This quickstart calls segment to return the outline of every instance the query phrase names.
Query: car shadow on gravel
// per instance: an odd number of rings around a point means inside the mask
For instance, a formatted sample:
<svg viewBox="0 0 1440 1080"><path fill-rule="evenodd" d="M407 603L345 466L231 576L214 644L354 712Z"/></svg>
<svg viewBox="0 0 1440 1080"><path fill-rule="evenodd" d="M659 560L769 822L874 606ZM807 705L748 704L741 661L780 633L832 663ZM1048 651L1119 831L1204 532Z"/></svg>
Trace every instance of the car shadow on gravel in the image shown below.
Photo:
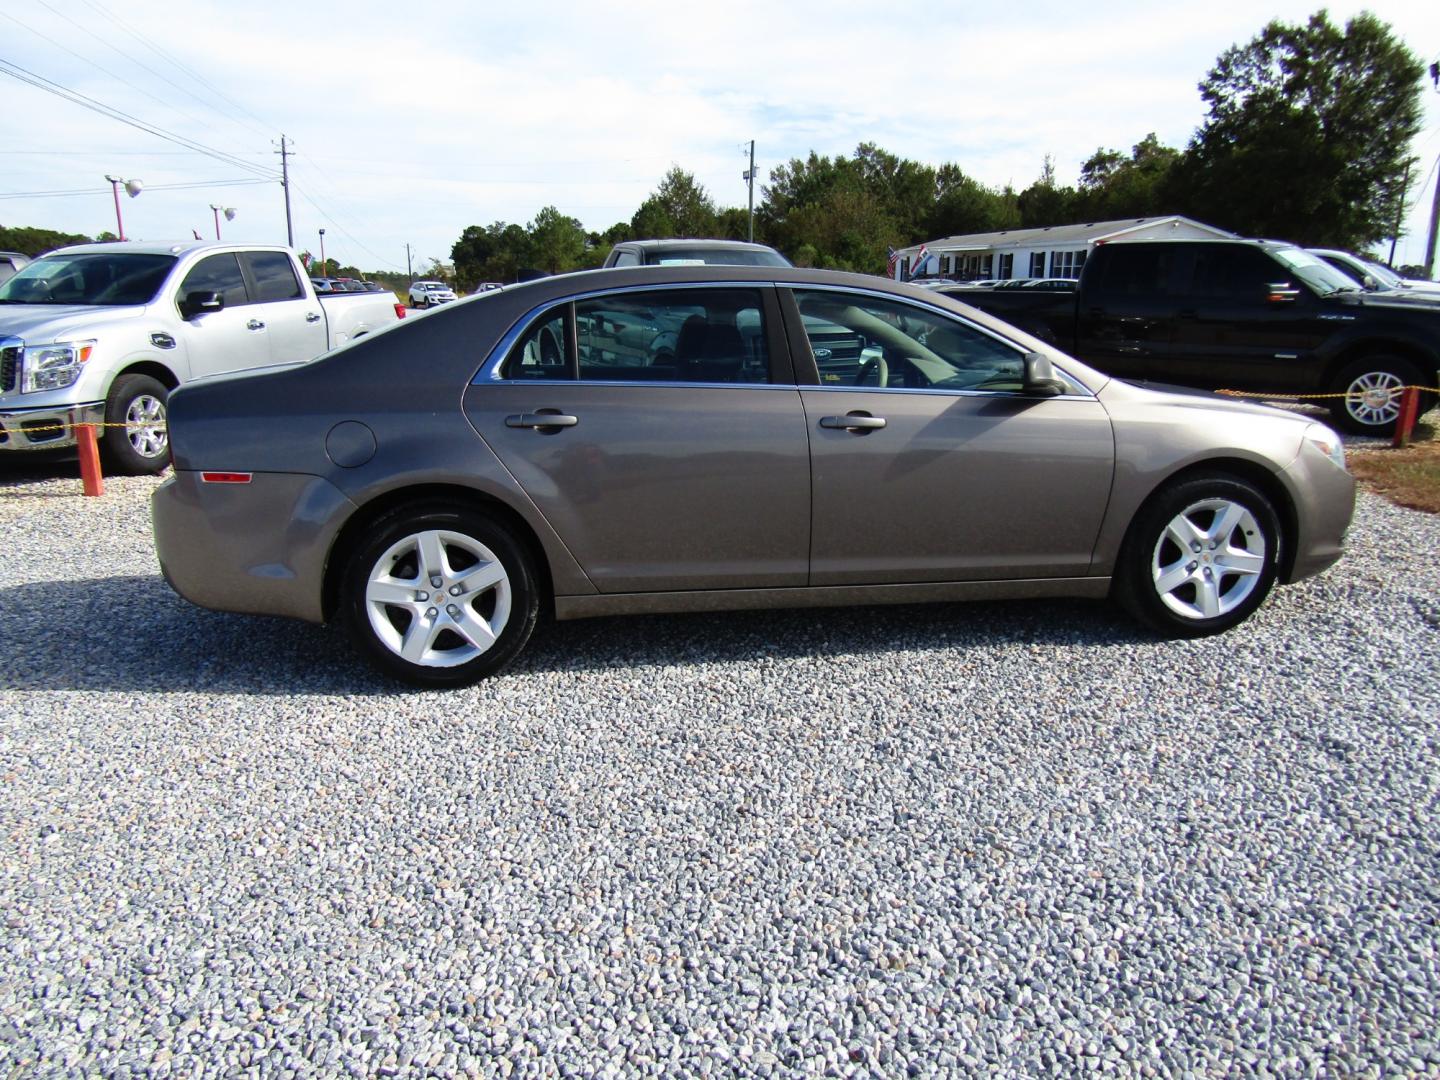
<svg viewBox="0 0 1440 1080"><path fill-rule="evenodd" d="M340 630L284 619L210 612L181 600L158 575L47 582L0 588L0 654L8 658L0 687L27 690L82 690L228 693L261 695L326 694L392 695L409 689L375 672L356 656ZM544 619L527 649L509 670L511 674L600 672L633 667L737 663L808 656L865 656L1013 645L1111 647L1152 639L1108 605L1096 601L1034 601L614 617L559 623Z"/></svg>

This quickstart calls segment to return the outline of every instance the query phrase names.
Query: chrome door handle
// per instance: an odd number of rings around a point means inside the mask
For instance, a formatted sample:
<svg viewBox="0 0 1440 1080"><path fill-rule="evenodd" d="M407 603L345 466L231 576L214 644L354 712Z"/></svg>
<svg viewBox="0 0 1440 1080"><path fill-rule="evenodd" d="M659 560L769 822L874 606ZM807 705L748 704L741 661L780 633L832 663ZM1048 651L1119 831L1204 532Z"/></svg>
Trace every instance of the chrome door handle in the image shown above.
<svg viewBox="0 0 1440 1080"><path fill-rule="evenodd" d="M305 318L308 323L315 323L320 321L321 317L319 313L313 312L307 312Z"/></svg>
<svg viewBox="0 0 1440 1080"><path fill-rule="evenodd" d="M505 421L506 427L517 428L536 428L534 429L572 427L578 424L578 420L576 416L553 412L537 412L532 413L513 414L506 417Z"/></svg>
<svg viewBox="0 0 1440 1080"><path fill-rule="evenodd" d="M265 323L256 319L250 319L246 325L249 330L256 331L261 330L265 328Z"/></svg>
<svg viewBox="0 0 1440 1080"><path fill-rule="evenodd" d="M820 419L819 423L822 428L846 430L859 435L872 430L885 428L887 423L885 418L872 416L863 412L853 412L843 416L825 416Z"/></svg>

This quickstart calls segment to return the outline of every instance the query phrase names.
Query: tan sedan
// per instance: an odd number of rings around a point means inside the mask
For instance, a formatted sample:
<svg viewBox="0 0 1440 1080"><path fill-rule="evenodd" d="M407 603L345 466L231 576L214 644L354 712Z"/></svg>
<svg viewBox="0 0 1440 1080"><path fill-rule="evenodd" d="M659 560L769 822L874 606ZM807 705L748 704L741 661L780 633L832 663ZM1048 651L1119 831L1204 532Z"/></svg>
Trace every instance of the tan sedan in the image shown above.
<svg viewBox="0 0 1440 1080"><path fill-rule="evenodd" d="M1272 587L1318 573L1338 559L1355 492L1335 433L1301 416L1194 392L1167 392L1116 381L946 296L873 278L785 268L687 266L570 274L476 295L292 370L218 379L179 390L169 411L176 472L153 496L157 551L167 578L182 595L207 608L347 622L359 648L385 671L423 686L461 685L499 670L526 645L543 604L560 619L624 613L1059 596L1114 598L1159 634L1188 637L1224 631L1252 614Z"/></svg>

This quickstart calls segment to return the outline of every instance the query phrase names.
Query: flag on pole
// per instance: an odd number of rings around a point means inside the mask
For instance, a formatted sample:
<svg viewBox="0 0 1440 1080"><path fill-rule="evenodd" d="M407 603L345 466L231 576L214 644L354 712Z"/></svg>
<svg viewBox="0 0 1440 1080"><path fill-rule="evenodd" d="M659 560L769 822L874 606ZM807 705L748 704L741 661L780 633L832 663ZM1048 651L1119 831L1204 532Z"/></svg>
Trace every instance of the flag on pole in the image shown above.
<svg viewBox="0 0 1440 1080"><path fill-rule="evenodd" d="M193 236L196 241L200 241L202 238L198 231L192 228L192 232Z"/></svg>
<svg viewBox="0 0 1440 1080"><path fill-rule="evenodd" d="M309 272L312 266L313 258L312 254L308 250L300 253L300 258L306 271Z"/></svg>
<svg viewBox="0 0 1440 1080"><path fill-rule="evenodd" d="M897 250L892 247L887 247L887 260L886 275L893 280L896 276L896 267L899 256Z"/></svg>
<svg viewBox="0 0 1440 1080"><path fill-rule="evenodd" d="M923 270L929 259L929 254L927 245L922 243L915 255L911 264L908 280L914 280Z"/></svg>

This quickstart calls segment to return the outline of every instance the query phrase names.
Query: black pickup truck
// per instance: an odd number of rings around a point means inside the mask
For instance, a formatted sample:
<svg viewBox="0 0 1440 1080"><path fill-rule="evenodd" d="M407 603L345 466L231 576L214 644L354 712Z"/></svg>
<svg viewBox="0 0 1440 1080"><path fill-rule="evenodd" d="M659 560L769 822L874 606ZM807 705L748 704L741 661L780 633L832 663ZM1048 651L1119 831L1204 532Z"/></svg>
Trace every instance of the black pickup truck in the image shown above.
<svg viewBox="0 0 1440 1080"><path fill-rule="evenodd" d="M1400 407L1400 386L1435 386L1440 363L1440 304L1399 303L1363 291L1349 278L1310 253L1290 244L1251 240L1157 241L1116 242L1098 246L1087 260L1075 291L947 289L952 297L994 315L1108 373L1133 380L1292 395L1346 393L1347 398L1328 400L1336 424L1352 432L1382 434L1392 429ZM1433 395L1422 402L1422 411L1435 403Z"/></svg>

